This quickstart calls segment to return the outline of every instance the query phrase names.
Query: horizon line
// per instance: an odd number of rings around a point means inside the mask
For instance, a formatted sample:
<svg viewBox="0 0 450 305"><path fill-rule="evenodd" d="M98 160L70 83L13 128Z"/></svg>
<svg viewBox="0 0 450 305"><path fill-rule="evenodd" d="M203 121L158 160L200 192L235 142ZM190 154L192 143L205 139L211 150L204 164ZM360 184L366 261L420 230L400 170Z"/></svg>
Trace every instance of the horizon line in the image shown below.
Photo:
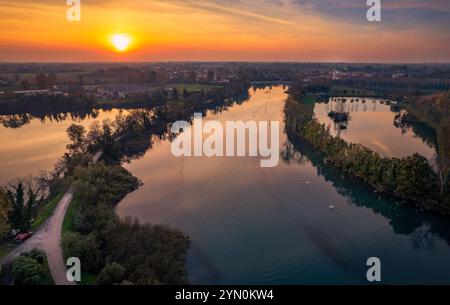
<svg viewBox="0 0 450 305"><path fill-rule="evenodd" d="M407 62L397 61L366 61L368 62L360 61L311 61L289 60L178 60L134 61L44 61L4 61L0 60L0 64L122 64L127 65L125 64L160 63L286 63L319 64L380 64L417 65L450 64L450 61L429 61L431 62L423 61L411 61Z"/></svg>

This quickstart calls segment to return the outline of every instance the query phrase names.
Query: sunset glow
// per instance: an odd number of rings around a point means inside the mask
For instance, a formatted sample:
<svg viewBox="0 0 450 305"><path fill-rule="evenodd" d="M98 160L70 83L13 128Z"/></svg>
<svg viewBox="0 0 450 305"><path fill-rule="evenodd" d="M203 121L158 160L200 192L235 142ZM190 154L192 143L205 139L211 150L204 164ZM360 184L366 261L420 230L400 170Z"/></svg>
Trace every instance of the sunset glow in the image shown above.
<svg viewBox="0 0 450 305"><path fill-rule="evenodd" d="M127 50L131 41L131 39L129 35L125 34L116 34L112 36L111 41L116 50L120 52L123 52Z"/></svg>
<svg viewBox="0 0 450 305"><path fill-rule="evenodd" d="M427 2L396 0L383 5L383 22L371 23L366 21L367 1L295 0L274 1L266 0L245 1L241 0L232 1L162 0L122 2L117 0L95 1L81 1L81 21L71 22L66 20L67 5L62 1L0 0L0 61L113 61L118 59L133 61L232 60L327 61L390 62L450 62L449 17L450 5L448 1L435 0ZM111 40L111 33L133 33L132 38L119 36ZM426 18L433 14L432 22Z"/></svg>

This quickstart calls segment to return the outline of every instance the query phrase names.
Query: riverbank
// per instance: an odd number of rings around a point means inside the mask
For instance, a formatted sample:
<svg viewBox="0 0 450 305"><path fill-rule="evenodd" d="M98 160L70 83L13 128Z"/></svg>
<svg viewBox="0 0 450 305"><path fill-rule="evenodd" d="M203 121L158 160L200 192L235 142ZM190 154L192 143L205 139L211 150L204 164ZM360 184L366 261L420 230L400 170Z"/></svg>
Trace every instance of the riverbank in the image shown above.
<svg viewBox="0 0 450 305"><path fill-rule="evenodd" d="M294 99L290 96L285 105L286 128L293 133L310 144L318 151L324 154L327 163L339 168L348 175L362 180L378 192L388 193L408 202L412 202L421 208L443 214L450 214L450 205L449 198L446 193L440 193L439 180L426 159L418 154L403 158L393 158L381 157L373 151L359 144L348 143L337 137L333 137L325 127L313 118L313 106Z"/></svg>
<svg viewBox="0 0 450 305"><path fill-rule="evenodd" d="M425 124L430 127L436 132L437 142L437 147L439 159L439 162L446 171L447 173L450 169L450 138L448 134L448 129L449 131L450 126L441 126L437 123L432 121L428 118L421 112L413 106L409 105L404 107L412 116L416 118L416 122L420 122Z"/></svg>

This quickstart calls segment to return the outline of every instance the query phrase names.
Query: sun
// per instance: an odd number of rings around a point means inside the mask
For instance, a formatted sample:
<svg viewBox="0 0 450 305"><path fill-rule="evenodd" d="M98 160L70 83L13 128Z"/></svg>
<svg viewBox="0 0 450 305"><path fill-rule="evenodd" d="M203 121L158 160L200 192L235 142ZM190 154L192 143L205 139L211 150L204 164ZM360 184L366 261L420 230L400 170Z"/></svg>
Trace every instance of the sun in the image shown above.
<svg viewBox="0 0 450 305"><path fill-rule="evenodd" d="M131 37L127 34L115 34L111 36L111 41L113 45L118 52L123 52L127 50L131 42Z"/></svg>

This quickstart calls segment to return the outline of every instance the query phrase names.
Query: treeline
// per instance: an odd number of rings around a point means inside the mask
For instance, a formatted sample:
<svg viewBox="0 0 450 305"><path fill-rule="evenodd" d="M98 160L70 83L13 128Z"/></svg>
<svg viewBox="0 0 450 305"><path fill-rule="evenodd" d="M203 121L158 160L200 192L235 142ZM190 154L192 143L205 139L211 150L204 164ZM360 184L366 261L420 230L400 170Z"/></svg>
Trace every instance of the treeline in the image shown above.
<svg viewBox="0 0 450 305"><path fill-rule="evenodd" d="M163 226L142 225L129 219L122 221L115 214L114 207L125 195L137 188L139 181L122 167L118 165L106 165L102 163L86 167L78 167L75 171L73 176L76 194L74 199L75 211L72 221L74 231L63 235L63 252L65 257L77 257L81 259L83 271L95 276L97 284L183 284L187 283L186 255L189 244L189 238L179 231L173 230Z"/></svg>
<svg viewBox="0 0 450 305"><path fill-rule="evenodd" d="M218 92L219 97L208 99L193 99L188 95L164 103L150 110L132 110L129 115L118 115L114 121L95 122L88 131L83 126L74 124L69 127L67 131L70 142L67 146L67 151L52 171L43 177L47 184L49 193L56 194L72 183L76 192L70 209L74 209L73 213L67 213L64 227L68 228L63 238L63 248L65 256L75 256L81 258L83 271L94 276L97 284L187 284L186 257L190 239L181 232L163 226L143 225L129 219L122 221L114 214L114 207L123 197L138 187L139 181L121 166L120 162L142 155L152 145L152 136L171 137L169 130L171 123L177 120L190 120L194 112L221 111L233 104L246 99L249 83L244 82ZM93 164L92 156L99 151L103 151L101 164ZM21 192L12 193L9 197L20 198L14 202L23 202ZM28 203L14 205L28 207ZM235 99L230 95L239 95Z"/></svg>
<svg viewBox="0 0 450 305"><path fill-rule="evenodd" d="M171 90L167 90L163 88L156 89L146 93L141 93L135 94L123 101L117 100L111 102L97 101L90 95L84 93L82 87L71 88L69 94L40 94L32 96L28 96L20 94L7 94L0 96L0 115L11 115L28 113L40 116L47 113L51 114L73 112L90 112L94 109L106 109L115 107L128 108L152 108L157 107L169 102L194 103L204 102L219 103L226 99L241 99L246 96L250 83L244 79L234 79L229 83L222 87L213 87L196 92L189 92L186 90L180 92L176 89ZM25 124L27 121L16 120L11 123Z"/></svg>
<svg viewBox="0 0 450 305"><path fill-rule="evenodd" d="M168 131L171 123L179 119L190 120L194 112L221 111L237 101L229 99L217 100L194 99L190 101L179 99L175 101L170 101L151 110L136 110L127 115L118 115L113 122L108 121L92 125L89 132L79 125L73 125L67 130L71 142L57 172L62 172L74 181L76 195L74 199L75 211L70 219L72 231L65 234L63 238L64 256L78 256L83 263L83 270L96 278L95 283L100 284L187 284L186 258L189 245L189 238L181 232L163 226L143 225L129 219L122 221L114 214L114 207L124 196L138 187L138 180L118 164L122 161L141 156L152 144L152 136L165 137L172 136ZM100 150L103 152L102 163L95 165L90 164L91 155ZM247 87L242 87L233 93L241 91L247 92Z"/></svg>
<svg viewBox="0 0 450 305"><path fill-rule="evenodd" d="M344 175L339 168L326 164L323 153L319 153L307 142L302 140L298 136L287 130L288 139L287 144L282 152L286 163L295 162L299 163L304 162L305 159L311 162L315 169L318 176L322 176L326 181L331 183L338 193L350 199L351 204L369 209L376 213L381 215L387 219L392 227L395 233L406 235L410 237L414 246L419 248L423 247L428 248L430 242L428 233L437 235L450 245L450 224L447 217L438 217L434 214L428 213L423 213L418 209L413 206L408 206L396 204L399 200L395 197L383 196L383 200L380 201L380 195L372 191L370 185L363 183L356 183ZM426 234L417 234L421 232L426 232Z"/></svg>
<svg viewBox="0 0 450 305"><path fill-rule="evenodd" d="M388 76L384 77L366 77L362 78L350 77L340 80L333 80L332 84L338 86L362 88L373 90L380 92L400 92L413 91L420 92L445 91L450 90L450 83L447 78L437 79L426 78L426 79L415 77L408 77L397 79Z"/></svg>
<svg viewBox="0 0 450 305"><path fill-rule="evenodd" d="M0 115L4 115L28 113L48 113L67 112L92 109L96 102L91 98L82 94L72 94L68 95L60 94L40 94L32 96L28 96L19 94L13 94L9 95L3 95L0 99Z"/></svg>
<svg viewBox="0 0 450 305"><path fill-rule="evenodd" d="M438 175L442 185L448 184L450 179L450 138L447 131L450 130L450 91L446 92L441 92L433 95L423 96L418 96L414 97L409 101L405 105L407 112L402 118L403 123L409 123L422 122L433 128L437 136L437 145L439 161L439 171Z"/></svg>
<svg viewBox="0 0 450 305"><path fill-rule="evenodd" d="M313 106L304 104L291 98L286 103L285 109L286 121L286 128L310 144L318 151L324 154L327 163L339 168L348 175L363 181L371 186L377 191L387 193L416 204L422 208L446 214L450 214L450 186L448 182L443 186L431 167L427 159L417 154L402 158L392 158L382 157L373 151L359 144L349 143L338 137L333 137L325 126L312 117Z"/></svg>

